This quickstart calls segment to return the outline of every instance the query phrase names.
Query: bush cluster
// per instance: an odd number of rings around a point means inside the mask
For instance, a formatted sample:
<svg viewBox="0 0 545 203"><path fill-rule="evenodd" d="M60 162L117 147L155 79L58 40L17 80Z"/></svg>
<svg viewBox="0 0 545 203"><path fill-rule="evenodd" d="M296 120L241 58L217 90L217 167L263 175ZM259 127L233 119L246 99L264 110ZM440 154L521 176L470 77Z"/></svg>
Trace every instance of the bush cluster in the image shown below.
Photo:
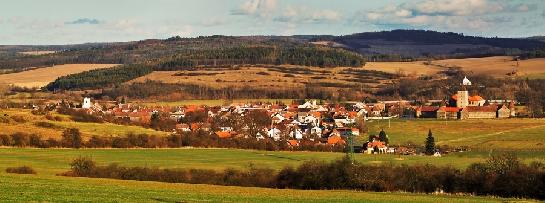
<svg viewBox="0 0 545 203"><path fill-rule="evenodd" d="M188 147L211 148L226 148L249 149L273 151L312 151L341 152L345 150L345 145L328 145L320 144L316 141L303 140L299 146L289 146L286 140L275 141L271 139L264 139L258 140L254 138L232 138L222 139L204 132L196 132L181 134L172 134L168 136L162 136L143 134L134 134L130 133L125 136L93 136L86 140L83 139L81 134L78 129L74 128L65 129L60 140L50 138L45 140L39 134L19 133L15 133L10 135L0 134L0 146L25 147L52 148L56 147L73 148L173 148Z"/></svg>
<svg viewBox="0 0 545 203"><path fill-rule="evenodd" d="M111 164L107 166L98 166L89 158L81 157L74 160L71 165L71 170L61 175L131 180L154 181L177 183L209 184L239 186L302 189L347 189L382 192L391 191L400 191L420 193L432 193L436 192L455 193L468 193L476 195L491 195L505 197L512 197L545 199L545 166L535 163L528 165L519 162L516 157L508 155L501 155L490 158L486 163L477 163L464 170L457 169L450 167L441 167L429 165L398 166L388 165L374 166L355 163L347 157L328 163L320 161L308 161L296 168L286 167L278 172L272 169L251 167L246 170L241 170L230 168L220 171L196 169L163 169L140 167L123 167L116 164Z"/></svg>
<svg viewBox="0 0 545 203"><path fill-rule="evenodd" d="M25 174L37 174L37 173L32 167L28 166L22 166L18 167L10 167L6 168L6 172L8 173Z"/></svg>

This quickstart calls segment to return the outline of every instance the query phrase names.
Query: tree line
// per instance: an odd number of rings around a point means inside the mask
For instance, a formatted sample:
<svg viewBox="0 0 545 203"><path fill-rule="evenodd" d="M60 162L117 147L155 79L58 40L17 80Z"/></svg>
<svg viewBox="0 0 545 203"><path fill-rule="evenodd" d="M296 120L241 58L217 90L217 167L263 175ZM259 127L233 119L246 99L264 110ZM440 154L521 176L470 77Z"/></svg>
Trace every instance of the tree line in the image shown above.
<svg viewBox="0 0 545 203"><path fill-rule="evenodd" d="M163 169L143 167L126 167L115 164L100 166L90 158L80 157L73 160L70 165L72 169L64 173L65 176L104 178L145 181L155 181L175 183L210 184L220 185L256 187L302 189L346 189L364 191L387 192L400 191L418 193L428 193L441 192L455 194L491 195L505 197L545 199L545 167L542 163L534 162L529 165L520 162L515 155L502 154L490 157L486 162L471 164L468 168L461 170L450 166L442 167L430 165L366 165L353 160L347 157L329 163L321 161L307 161L295 168L291 166L285 167L278 172L269 168L251 167L245 170L229 168L222 171L199 169Z"/></svg>

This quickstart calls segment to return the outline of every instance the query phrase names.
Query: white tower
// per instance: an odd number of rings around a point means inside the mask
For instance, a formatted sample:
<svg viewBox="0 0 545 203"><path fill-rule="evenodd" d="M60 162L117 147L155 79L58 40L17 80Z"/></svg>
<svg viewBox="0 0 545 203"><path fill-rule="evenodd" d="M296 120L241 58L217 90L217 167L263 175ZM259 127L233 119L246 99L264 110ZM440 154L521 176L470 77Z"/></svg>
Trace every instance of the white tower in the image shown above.
<svg viewBox="0 0 545 203"><path fill-rule="evenodd" d="M91 99L86 97L85 97L83 101L82 108L85 109L89 109L91 106Z"/></svg>
<svg viewBox="0 0 545 203"><path fill-rule="evenodd" d="M457 92L457 97L456 106L460 108L464 108L468 106L469 104L469 100L468 102L469 97L468 90L467 92L466 86L471 86L471 81L465 77L464 78L462 82L462 90Z"/></svg>
<svg viewBox="0 0 545 203"><path fill-rule="evenodd" d="M456 106L459 108L464 108L468 106L469 104L469 100L468 102L469 97L467 89L462 91L458 91L457 94Z"/></svg>

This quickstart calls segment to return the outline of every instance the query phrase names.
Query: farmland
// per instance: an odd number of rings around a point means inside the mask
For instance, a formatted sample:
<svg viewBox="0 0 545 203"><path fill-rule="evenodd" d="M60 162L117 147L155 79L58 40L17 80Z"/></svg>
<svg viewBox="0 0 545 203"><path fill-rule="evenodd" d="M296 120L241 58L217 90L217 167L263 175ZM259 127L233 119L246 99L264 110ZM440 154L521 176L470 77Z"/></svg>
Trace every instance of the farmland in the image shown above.
<svg viewBox="0 0 545 203"><path fill-rule="evenodd" d="M449 67L458 67L467 72L471 72L475 74L484 74L496 77L506 77L506 74L511 72L516 69L518 71L517 76L524 77L528 77L531 79L543 78L543 74L545 74L545 59L536 59L522 60L518 62L519 66L517 68L517 61L513 61L513 57L503 56L494 56L496 57L473 58L440 60L430 61L430 64L425 64L425 61L407 62L367 62L364 68L366 69L382 71L392 73L401 73L405 75L432 75Z"/></svg>
<svg viewBox="0 0 545 203"><path fill-rule="evenodd" d="M182 184L98 179L24 175L10 175L0 172L0 187L2 191L0 198L5 201L20 201L24 202L33 201L60 202L88 201L95 202L198 202L202 201L223 202L327 202L335 201L350 202L431 202L441 201L450 202L492 202L513 201L514 199L462 196L413 194L409 193L386 193L364 192L341 190L320 191L306 190L292 190L286 189L282 190L262 188L223 186L193 184Z"/></svg>
<svg viewBox="0 0 545 203"><path fill-rule="evenodd" d="M137 126L127 126L108 123L94 123L76 122L71 120L66 116L55 114L54 115L61 117L63 120L47 120L44 116L31 114L30 110L16 109L7 110L3 109L0 112L2 116L6 114L10 117L14 117L21 118L16 121L7 120L7 122L0 122L0 126L2 130L2 133L9 134L20 132L28 133L29 132L40 135L44 138L52 138L59 139L63 131L68 128L75 128L79 129L85 139L94 135L101 136L123 136L130 133L145 133L151 135L165 136L167 133L144 128ZM53 127L43 127L38 125L37 122L44 122L52 124Z"/></svg>
<svg viewBox="0 0 545 203"><path fill-rule="evenodd" d="M494 120L451 120L447 121L435 120L392 120L389 127L388 121L373 121L368 124L370 133L377 134L382 128L390 135L391 144L414 144L421 145L430 128L438 145L461 146L468 146L472 148L489 149L510 149L512 150L523 149L544 150L545 130L545 120L539 119L512 119L500 120L496 119Z"/></svg>
<svg viewBox="0 0 545 203"><path fill-rule="evenodd" d="M144 181L129 181L64 177L54 175L69 170L69 161L79 156L90 156L100 164L116 163L127 166L141 166L165 168L198 168L220 170L231 167L243 169L251 165L279 169L284 166L290 165L295 166L307 160L315 159L328 161L341 157L343 153L285 152L270 152L247 150L217 149L58 149L0 148L0 186L3 192L0 196L3 200L34 201L129 201L133 202L150 201L194 201L198 200L221 201L255 201L274 202L279 200L294 202L339 201L354 202L363 201L389 202L402 201L428 202L435 201L461 202L476 201L480 202L493 201L501 201L505 199L495 199L487 197L481 197L429 195L405 193L379 193L336 190L322 191L283 190L259 188L164 183ZM372 164L386 163L401 164L431 163L438 165L445 165L458 164L463 167L471 163L484 161L488 156L489 152L469 152L450 155L439 158L432 157L381 155L376 156L357 154L357 160L363 163ZM31 166L37 171L39 175L11 175L4 172L5 167L27 165ZM526 162L535 161L542 161L543 153L526 152L518 151L517 155Z"/></svg>
<svg viewBox="0 0 545 203"><path fill-rule="evenodd" d="M82 72L90 70L106 68L116 66L116 64L68 64L64 65L58 65L50 67L40 68L21 72L17 73L5 74L0 75L0 83L4 83L11 84L18 86L26 87L30 88L37 87L39 88L44 86L53 81L59 77Z"/></svg>
<svg viewBox="0 0 545 203"><path fill-rule="evenodd" d="M359 73L359 71L364 71L364 69L339 67L333 68L327 68L296 66L284 65L286 66L250 66L224 69L204 68L192 70L174 71L157 71L131 81L132 82L143 82L147 80L159 81L166 83L189 84L209 86L216 88L232 87L237 88L246 86L250 86L254 88L269 88L284 89L301 88L308 84L313 84L317 87L376 87L391 82L392 75L379 72L377 73Z"/></svg>

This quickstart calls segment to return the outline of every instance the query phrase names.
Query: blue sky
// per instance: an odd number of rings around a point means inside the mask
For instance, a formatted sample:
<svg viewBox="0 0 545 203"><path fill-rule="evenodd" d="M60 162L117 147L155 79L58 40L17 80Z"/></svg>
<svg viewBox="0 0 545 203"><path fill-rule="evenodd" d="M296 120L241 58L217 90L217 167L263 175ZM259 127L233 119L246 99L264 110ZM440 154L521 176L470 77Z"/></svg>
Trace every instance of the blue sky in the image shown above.
<svg viewBox="0 0 545 203"><path fill-rule="evenodd" d="M67 44L93 42L129 41L153 38L166 38L172 36L193 37L207 35L283 35L306 34L327 34L340 35L360 32L399 29L423 29L458 32L470 35L510 37L522 37L540 35L545 35L545 1L540 0L314 0L87 0L3 0L0 6L0 44Z"/></svg>

